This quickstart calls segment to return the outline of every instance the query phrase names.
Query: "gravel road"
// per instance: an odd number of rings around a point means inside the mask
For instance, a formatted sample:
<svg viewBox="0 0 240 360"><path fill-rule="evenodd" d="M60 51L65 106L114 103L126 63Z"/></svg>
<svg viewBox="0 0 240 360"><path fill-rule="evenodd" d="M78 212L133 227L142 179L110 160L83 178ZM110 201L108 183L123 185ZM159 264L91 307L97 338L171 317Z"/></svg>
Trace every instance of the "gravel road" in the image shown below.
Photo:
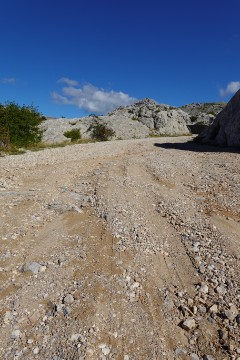
<svg viewBox="0 0 240 360"><path fill-rule="evenodd" d="M188 143L190 137L163 138L117 141L70 146L0 158L0 358L5 360L20 359L78 360L82 359L151 360L187 359L192 360L240 360L240 294L239 290L240 258L240 183L239 152Z"/></svg>

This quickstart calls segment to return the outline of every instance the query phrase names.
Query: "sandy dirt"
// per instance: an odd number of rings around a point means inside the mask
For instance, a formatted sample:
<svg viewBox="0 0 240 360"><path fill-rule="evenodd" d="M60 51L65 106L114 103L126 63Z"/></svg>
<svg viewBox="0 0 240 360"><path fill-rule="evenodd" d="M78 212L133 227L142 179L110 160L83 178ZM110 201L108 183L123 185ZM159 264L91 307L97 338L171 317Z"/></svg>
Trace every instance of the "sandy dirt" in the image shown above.
<svg viewBox="0 0 240 360"><path fill-rule="evenodd" d="M39 359L60 360L91 359L142 360L203 359L207 360L240 359L240 302L239 279L240 239L240 181L239 152L186 143L191 137L117 141L71 146L0 158L0 359Z"/></svg>

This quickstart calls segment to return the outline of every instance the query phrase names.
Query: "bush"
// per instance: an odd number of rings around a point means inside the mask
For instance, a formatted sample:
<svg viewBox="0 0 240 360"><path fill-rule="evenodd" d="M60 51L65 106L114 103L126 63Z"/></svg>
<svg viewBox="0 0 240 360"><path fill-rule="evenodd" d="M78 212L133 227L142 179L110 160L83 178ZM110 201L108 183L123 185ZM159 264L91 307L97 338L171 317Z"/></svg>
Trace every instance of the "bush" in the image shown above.
<svg viewBox="0 0 240 360"><path fill-rule="evenodd" d="M92 134L91 137L96 140L99 141L107 141L114 136L115 136L115 132L112 129L108 128L105 124L101 124L97 123L99 124L95 124L91 126L90 126L89 130L92 130Z"/></svg>
<svg viewBox="0 0 240 360"><path fill-rule="evenodd" d="M0 104L0 148L6 149L12 147L25 147L32 144L40 142L42 137L42 132L39 127L40 123L45 119L33 106L20 106L13 102L4 105Z"/></svg>
<svg viewBox="0 0 240 360"><path fill-rule="evenodd" d="M193 115L191 117L190 115L191 122L193 122L197 121L198 117Z"/></svg>
<svg viewBox="0 0 240 360"><path fill-rule="evenodd" d="M76 141L82 138L81 137L80 129L72 129L72 130L64 132L63 136L64 135L66 137L71 139L71 143L72 142Z"/></svg>

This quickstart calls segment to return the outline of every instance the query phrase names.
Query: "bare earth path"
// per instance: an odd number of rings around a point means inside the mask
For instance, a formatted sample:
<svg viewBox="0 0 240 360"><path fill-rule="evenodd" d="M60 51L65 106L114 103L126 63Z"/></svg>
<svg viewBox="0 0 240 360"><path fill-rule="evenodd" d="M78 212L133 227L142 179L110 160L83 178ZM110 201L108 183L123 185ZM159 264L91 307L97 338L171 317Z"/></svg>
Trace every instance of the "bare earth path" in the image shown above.
<svg viewBox="0 0 240 360"><path fill-rule="evenodd" d="M47 359L51 360L100 359L133 360L144 359L175 359L205 360L240 359L240 294L239 290L240 230L240 169L238 152L217 152L216 148L199 147L185 143L190 139L182 137L119 141L65 147L0 158L0 359Z"/></svg>

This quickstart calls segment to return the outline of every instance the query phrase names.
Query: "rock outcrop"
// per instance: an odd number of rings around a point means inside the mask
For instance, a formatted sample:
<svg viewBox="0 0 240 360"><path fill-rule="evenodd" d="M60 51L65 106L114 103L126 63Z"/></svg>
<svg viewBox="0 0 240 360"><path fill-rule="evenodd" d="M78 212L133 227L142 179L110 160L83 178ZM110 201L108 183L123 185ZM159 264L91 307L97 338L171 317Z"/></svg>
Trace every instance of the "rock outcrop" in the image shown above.
<svg viewBox="0 0 240 360"><path fill-rule="evenodd" d="M189 131L186 125L190 120L189 115L185 112L175 107L164 104L158 104L153 100L146 98L134 104L124 107L120 107L108 115L113 116L122 116L139 122L147 127L152 135L178 135L189 134Z"/></svg>
<svg viewBox="0 0 240 360"><path fill-rule="evenodd" d="M57 143L69 140L64 136L64 132L74 129L80 129L82 138L91 138L91 125L98 123L102 123L115 132L115 139L120 139L143 138L155 135L185 135L190 133L186 124L190 122L190 116L182 110L168 105L158 104L154 101L150 99L145 99L125 107L120 107L105 116L91 116L79 118L61 118L57 119L49 118L42 124L43 134L43 141L46 143Z"/></svg>
<svg viewBox="0 0 240 360"><path fill-rule="evenodd" d="M197 141L204 143L211 143L216 145L225 146L240 146L240 89L232 98L228 103L226 107L218 114L212 124L207 128L197 137Z"/></svg>

